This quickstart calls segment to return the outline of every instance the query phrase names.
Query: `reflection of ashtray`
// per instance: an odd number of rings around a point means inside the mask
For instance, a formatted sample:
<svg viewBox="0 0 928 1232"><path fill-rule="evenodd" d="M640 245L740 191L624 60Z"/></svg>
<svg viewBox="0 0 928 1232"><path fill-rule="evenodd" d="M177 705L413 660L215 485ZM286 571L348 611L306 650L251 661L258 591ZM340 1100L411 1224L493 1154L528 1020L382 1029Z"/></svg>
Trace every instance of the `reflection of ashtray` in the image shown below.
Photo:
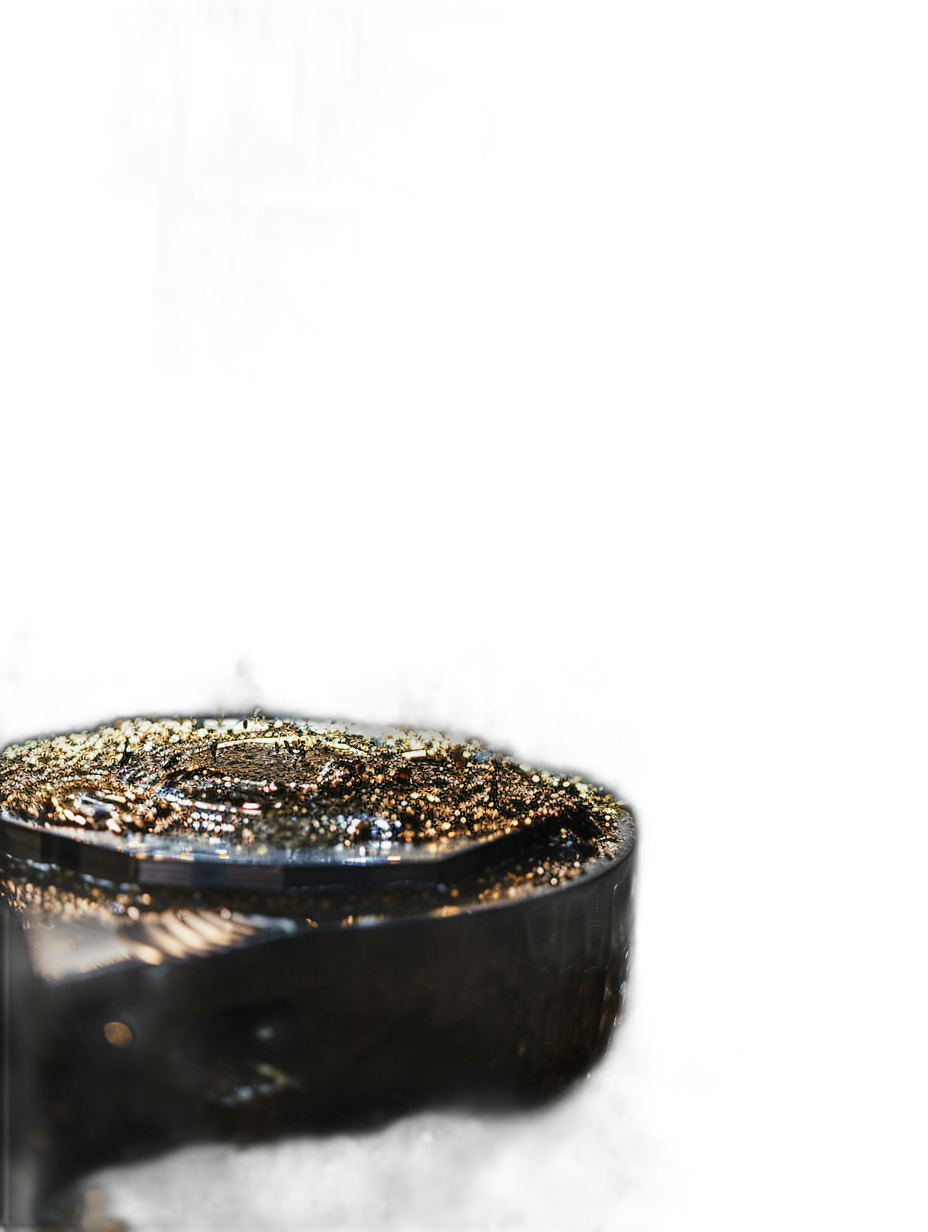
<svg viewBox="0 0 928 1232"><path fill-rule="evenodd" d="M515 1107L545 1099L586 1071L603 1050L622 1004L628 957L634 824L629 808L581 778L527 767L478 743L425 733L251 717L242 719L140 720L10 747L0 759L0 899L7 987L3 1024L10 1114L6 1149L13 1215L25 1222L65 1184L92 1167L206 1137L242 1140L367 1123L439 1101Z"/></svg>

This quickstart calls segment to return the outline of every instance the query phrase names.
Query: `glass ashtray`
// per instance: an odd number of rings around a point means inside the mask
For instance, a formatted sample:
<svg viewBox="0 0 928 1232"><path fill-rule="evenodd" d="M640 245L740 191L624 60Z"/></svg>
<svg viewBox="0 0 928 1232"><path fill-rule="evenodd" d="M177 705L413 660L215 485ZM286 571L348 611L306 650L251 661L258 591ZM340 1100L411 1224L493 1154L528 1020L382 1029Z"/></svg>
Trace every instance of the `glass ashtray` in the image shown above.
<svg viewBox="0 0 928 1232"><path fill-rule="evenodd" d="M529 1107L562 1092L602 1055L623 1006L629 957L635 822L627 804L578 776L532 767L474 741L426 732L257 716L125 720L90 731L21 742L0 755L0 919L3 949L4 1213L12 1223L53 1222L79 1177L105 1165L134 1160L194 1141L248 1142L373 1125L425 1106Z"/></svg>

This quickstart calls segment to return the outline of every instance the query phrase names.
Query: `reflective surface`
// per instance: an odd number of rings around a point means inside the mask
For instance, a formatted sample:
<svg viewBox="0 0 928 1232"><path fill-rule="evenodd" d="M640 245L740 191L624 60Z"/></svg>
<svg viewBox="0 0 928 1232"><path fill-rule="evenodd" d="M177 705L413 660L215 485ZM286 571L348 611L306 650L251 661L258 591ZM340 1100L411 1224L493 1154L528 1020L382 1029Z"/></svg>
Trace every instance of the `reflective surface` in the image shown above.
<svg viewBox="0 0 928 1232"><path fill-rule="evenodd" d="M473 741L455 740L434 732L380 730L254 715L241 718L126 720L91 731L27 742L7 748L0 763L0 822L11 854L105 878L151 885L253 886L263 890L309 885L385 885L413 881L442 884L489 867L518 852L529 855L526 866L508 869L507 891L528 888L536 875L559 882L572 878L591 855L615 856L631 836L629 811L608 793L576 777L530 767ZM541 874L529 850L541 844Z"/></svg>
<svg viewBox="0 0 928 1232"><path fill-rule="evenodd" d="M15 746L0 761L0 876L9 990L4 1022L14 1086L11 1185L18 1207L54 1215L73 1181L89 1170L203 1139L243 1141L375 1124L413 1109L447 1105L518 1107L549 1099L585 1071L602 1052L622 1006L630 940L634 822L628 809L602 788L434 733L389 732L254 717L222 720L136 720L87 733Z"/></svg>

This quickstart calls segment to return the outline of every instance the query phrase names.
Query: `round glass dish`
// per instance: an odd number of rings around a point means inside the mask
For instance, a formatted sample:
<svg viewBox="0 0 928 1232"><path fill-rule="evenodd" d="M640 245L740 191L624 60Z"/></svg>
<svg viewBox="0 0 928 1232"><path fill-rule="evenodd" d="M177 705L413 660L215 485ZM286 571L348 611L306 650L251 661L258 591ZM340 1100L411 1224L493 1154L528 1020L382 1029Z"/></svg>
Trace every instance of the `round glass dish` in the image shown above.
<svg viewBox="0 0 928 1232"><path fill-rule="evenodd" d="M204 1139L251 1139L370 1123L430 1104L524 1107L562 1091L602 1054L624 1002L631 932L635 822L625 803L579 776L530 766L480 743L444 734L256 716L124 720L95 730L20 742L0 755L0 907L15 988L5 1004L18 1135L11 1146L18 1192L49 1196L85 1170L175 1143Z"/></svg>

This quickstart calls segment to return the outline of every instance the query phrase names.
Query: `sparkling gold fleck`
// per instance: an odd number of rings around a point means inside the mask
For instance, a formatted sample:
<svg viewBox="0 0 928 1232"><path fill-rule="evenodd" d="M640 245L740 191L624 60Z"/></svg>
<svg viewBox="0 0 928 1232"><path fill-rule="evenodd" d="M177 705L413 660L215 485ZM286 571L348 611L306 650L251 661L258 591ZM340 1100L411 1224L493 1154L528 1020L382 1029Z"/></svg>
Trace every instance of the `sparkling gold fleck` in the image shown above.
<svg viewBox="0 0 928 1232"><path fill-rule="evenodd" d="M120 1049L130 1047L134 1040L133 1032L126 1024L119 1021L112 1021L105 1024L103 1029L106 1040L113 1046Z"/></svg>

